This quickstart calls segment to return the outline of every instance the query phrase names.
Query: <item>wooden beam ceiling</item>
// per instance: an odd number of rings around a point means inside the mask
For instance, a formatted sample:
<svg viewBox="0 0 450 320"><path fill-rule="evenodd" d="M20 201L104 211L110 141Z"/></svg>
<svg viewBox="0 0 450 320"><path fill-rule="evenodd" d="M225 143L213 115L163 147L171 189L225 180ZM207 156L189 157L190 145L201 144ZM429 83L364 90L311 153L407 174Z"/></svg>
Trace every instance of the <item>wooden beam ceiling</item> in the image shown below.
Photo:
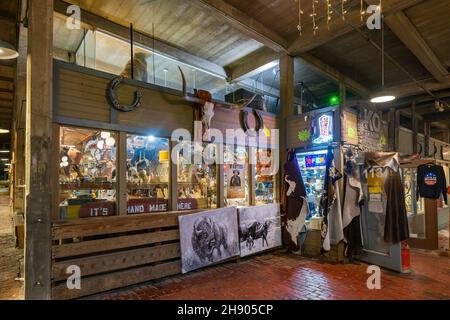
<svg viewBox="0 0 450 320"><path fill-rule="evenodd" d="M447 70L439 59L424 40L407 16L402 12L396 12L396 13L386 17L385 20L388 26L409 49L432 75L437 80L441 82L449 82L449 74Z"/></svg>
<svg viewBox="0 0 450 320"><path fill-rule="evenodd" d="M370 96L370 92L367 88L343 74L338 71L334 68L324 63L320 60L314 56L308 53L304 53L299 55L299 57L320 72L326 75L335 80L339 83L343 83L347 88L362 96L360 97L366 98Z"/></svg>
<svg viewBox="0 0 450 320"><path fill-rule="evenodd" d="M288 49L289 54L293 55L297 55L303 52L306 52L318 47L351 31L355 28L359 28L365 25L367 21L361 21L360 9L359 7L351 10L345 15L345 20L338 18L331 21L329 25L329 29L325 28L320 29L317 35L315 35L311 32L300 36L289 44ZM383 0L382 4L383 8L383 13L386 17L395 12L403 10L422 2L424 0ZM365 0L366 4L371 5L379 5L379 0ZM309 28L309 26L305 26L305 30Z"/></svg>
<svg viewBox="0 0 450 320"><path fill-rule="evenodd" d="M425 122L446 122L450 121L450 111L448 111L446 112L436 113L428 115L427 115L423 117Z"/></svg>
<svg viewBox="0 0 450 320"><path fill-rule="evenodd" d="M149 48L154 48L156 52L162 53L174 59L205 71L222 78L228 78L228 75L223 67L203 58L199 57L175 47L162 41L155 39L148 35L135 31L134 33L136 42ZM129 28L122 26L90 12L81 9L81 15L83 23L87 23L97 28L111 33L124 39L129 39ZM54 10L59 13L66 15L66 11L69 4L60 0L56 0L54 3Z"/></svg>
<svg viewBox="0 0 450 320"><path fill-rule="evenodd" d="M279 59L279 54L275 52L271 49L267 47L262 47L262 48L252 53L225 67L228 72L230 81L234 82L238 82L242 80L253 76L268 69L269 68L277 64Z"/></svg>
<svg viewBox="0 0 450 320"><path fill-rule="evenodd" d="M285 39L258 21L229 4L223 0L187 0L187 2L197 6L217 18L228 23L237 30L261 43L277 52L286 52L288 44L286 39Z"/></svg>

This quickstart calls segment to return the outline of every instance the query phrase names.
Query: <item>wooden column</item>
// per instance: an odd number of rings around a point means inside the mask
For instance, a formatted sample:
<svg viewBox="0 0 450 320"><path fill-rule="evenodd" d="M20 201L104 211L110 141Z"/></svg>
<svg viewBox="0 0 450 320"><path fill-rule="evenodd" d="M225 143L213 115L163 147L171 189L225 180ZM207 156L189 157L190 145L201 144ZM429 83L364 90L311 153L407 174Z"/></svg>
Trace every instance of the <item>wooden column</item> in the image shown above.
<svg viewBox="0 0 450 320"><path fill-rule="evenodd" d="M431 123L429 122L425 122L424 125L424 155L425 157L429 157L430 155L430 145L431 127Z"/></svg>
<svg viewBox="0 0 450 320"><path fill-rule="evenodd" d="M388 119L389 143L388 144L390 152L391 151L398 151L399 147L399 136L400 116L400 112L395 109L396 108L392 108L389 110Z"/></svg>
<svg viewBox="0 0 450 320"><path fill-rule="evenodd" d="M117 210L116 215L127 215L127 192L128 194L127 185L127 163L126 159L127 139L127 133L123 132L118 132L117 143L117 151L116 176L117 186L116 195Z"/></svg>
<svg viewBox="0 0 450 320"><path fill-rule="evenodd" d="M279 135L280 169L281 177L283 177L283 167L286 160L287 152L287 143L286 145L287 137L286 127L288 117L294 114L294 58L284 53L280 57L280 107L281 105L280 114L280 126Z"/></svg>
<svg viewBox="0 0 450 320"><path fill-rule="evenodd" d="M25 299L51 299L51 206L53 193L51 189L52 171L57 172L56 165L52 163L51 149L53 144L52 137L52 109L53 63L52 59L53 41L53 0L29 1L28 55L27 64L27 101L26 124L26 204L25 219L26 235L25 258Z"/></svg>
<svg viewBox="0 0 450 320"><path fill-rule="evenodd" d="M411 119L412 123L413 139L413 154L416 154L418 151L418 126L416 110L416 105L415 101L414 101L411 108Z"/></svg>

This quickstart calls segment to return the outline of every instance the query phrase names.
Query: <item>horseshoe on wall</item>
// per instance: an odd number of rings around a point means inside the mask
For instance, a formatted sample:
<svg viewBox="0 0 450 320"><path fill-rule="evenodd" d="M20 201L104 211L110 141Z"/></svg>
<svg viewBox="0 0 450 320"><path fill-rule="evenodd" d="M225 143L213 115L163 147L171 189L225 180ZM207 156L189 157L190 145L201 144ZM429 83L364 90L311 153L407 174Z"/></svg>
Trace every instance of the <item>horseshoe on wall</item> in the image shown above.
<svg viewBox="0 0 450 320"><path fill-rule="evenodd" d="M422 155L423 149L423 147L421 143L418 143L419 149L418 154L421 155Z"/></svg>
<svg viewBox="0 0 450 320"><path fill-rule="evenodd" d="M253 114L255 118L256 124L254 129L250 129L248 123L248 111L242 110L240 112L241 127L247 135L252 136L254 137L258 135L260 130L264 127L264 124L263 119L260 113L255 109L252 110Z"/></svg>
<svg viewBox="0 0 450 320"><path fill-rule="evenodd" d="M438 151L438 149L436 143L434 143L434 151L433 156L437 156L436 155Z"/></svg>
<svg viewBox="0 0 450 320"><path fill-rule="evenodd" d="M132 111L140 106L142 101L142 93L139 91L135 91L134 94L134 100L132 104L127 106L126 105L124 106L119 103L116 92L117 87L123 82L124 78L123 76L119 76L114 78L109 82L107 89L107 97L108 101L112 107L119 111L125 112L129 112Z"/></svg>

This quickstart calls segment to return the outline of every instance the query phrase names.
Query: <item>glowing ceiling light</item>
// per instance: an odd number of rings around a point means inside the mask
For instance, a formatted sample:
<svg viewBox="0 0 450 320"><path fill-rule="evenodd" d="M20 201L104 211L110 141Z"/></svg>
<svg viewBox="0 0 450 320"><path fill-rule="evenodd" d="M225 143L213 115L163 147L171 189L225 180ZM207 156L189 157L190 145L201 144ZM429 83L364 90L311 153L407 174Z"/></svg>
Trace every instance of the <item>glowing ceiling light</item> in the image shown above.
<svg viewBox="0 0 450 320"><path fill-rule="evenodd" d="M381 95L383 96L378 96L371 99L371 102L374 103L384 103L392 101L396 99L396 97L391 95Z"/></svg>

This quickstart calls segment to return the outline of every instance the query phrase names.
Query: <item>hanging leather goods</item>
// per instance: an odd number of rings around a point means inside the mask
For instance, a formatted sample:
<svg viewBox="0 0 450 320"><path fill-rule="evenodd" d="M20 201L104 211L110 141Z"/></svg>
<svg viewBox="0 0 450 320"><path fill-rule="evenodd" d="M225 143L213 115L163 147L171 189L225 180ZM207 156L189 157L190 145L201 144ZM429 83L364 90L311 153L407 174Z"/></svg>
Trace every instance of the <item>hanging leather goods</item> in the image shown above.
<svg viewBox="0 0 450 320"><path fill-rule="evenodd" d="M253 109L252 113L253 113L255 120L255 128L253 129L249 128L248 119L248 111L244 110L240 110L240 117L241 127L245 133L249 136L256 137L264 126L264 122L262 117L260 113L255 109Z"/></svg>

